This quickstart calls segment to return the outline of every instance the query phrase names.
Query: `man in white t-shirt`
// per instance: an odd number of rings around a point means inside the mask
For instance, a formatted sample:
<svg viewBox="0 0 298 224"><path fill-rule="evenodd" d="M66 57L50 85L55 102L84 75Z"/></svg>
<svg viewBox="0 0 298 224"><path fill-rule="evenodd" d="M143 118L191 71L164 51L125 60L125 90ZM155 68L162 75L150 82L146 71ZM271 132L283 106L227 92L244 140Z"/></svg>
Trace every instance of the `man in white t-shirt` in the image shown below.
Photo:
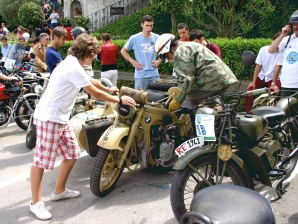
<svg viewBox="0 0 298 224"><path fill-rule="evenodd" d="M52 170L56 159L56 155L59 154L62 160L59 170L55 188L51 196L51 200L55 201L63 199L74 198L80 196L80 192L67 189L66 184L67 179L72 168L76 161L80 156L80 148L76 139L74 131L69 122L69 117L79 90L82 88L96 98L105 101L132 106L136 105L135 101L130 97L126 96L121 97L109 95L120 90L116 87L112 87L108 90L104 87L100 88L100 84L96 79L89 78L82 66L85 64L91 64L93 60L97 56L99 49L99 45L97 39L87 34L81 34L76 40L72 48L72 55L68 55L54 70L47 88L36 108L34 115L36 126L36 143L33 161L30 174L32 197L32 201L30 204L30 210L38 219L45 220L51 219L52 215L46 208L41 199L41 186L44 169Z"/></svg>
<svg viewBox="0 0 298 224"><path fill-rule="evenodd" d="M274 41L272 43L268 49L269 53L273 53L277 51L282 54L282 66L280 78L281 85L281 89L280 96L288 96L298 92L298 10L296 10L289 19L289 22L291 25L287 25L284 27L282 29L281 35ZM280 89L274 85L270 88L276 90ZM289 35L292 29L294 34ZM276 77L274 77L273 82L276 82Z"/></svg>
<svg viewBox="0 0 298 224"><path fill-rule="evenodd" d="M280 88L280 82L281 81L277 80L274 82L272 82L275 72L279 75L280 70L281 66L276 65L281 63L280 62L282 58L280 53L276 52L274 54L270 54L268 51L269 45L265 46L260 49L256 59L256 68L255 66L253 81L248 85L247 89L248 91L264 87L268 87L270 88L272 83ZM246 96L245 104L245 108L247 113L252 109L253 104L254 96ZM273 41L278 37L280 36L280 33L276 33L273 37L272 39Z"/></svg>

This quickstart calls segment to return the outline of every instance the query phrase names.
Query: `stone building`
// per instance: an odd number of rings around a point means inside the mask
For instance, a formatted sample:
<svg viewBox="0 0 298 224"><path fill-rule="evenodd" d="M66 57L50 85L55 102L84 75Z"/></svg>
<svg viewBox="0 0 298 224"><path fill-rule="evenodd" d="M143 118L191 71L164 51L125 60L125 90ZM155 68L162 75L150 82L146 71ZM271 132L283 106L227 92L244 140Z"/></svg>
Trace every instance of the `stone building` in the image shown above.
<svg viewBox="0 0 298 224"><path fill-rule="evenodd" d="M150 5L150 0L64 0L64 17L69 17L73 23L77 17L81 16L90 18L89 30L92 31L107 25L112 22L119 20L123 15L127 15L145 7Z"/></svg>

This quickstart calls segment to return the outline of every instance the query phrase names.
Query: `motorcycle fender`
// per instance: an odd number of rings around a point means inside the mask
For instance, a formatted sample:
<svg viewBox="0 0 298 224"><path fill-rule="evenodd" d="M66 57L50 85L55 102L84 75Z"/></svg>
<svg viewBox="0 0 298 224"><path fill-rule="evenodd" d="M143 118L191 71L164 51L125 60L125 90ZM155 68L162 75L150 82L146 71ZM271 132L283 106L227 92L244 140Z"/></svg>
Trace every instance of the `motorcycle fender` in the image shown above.
<svg viewBox="0 0 298 224"><path fill-rule="evenodd" d="M184 156L179 157L173 167L173 170L182 170L194 159L200 156L202 156L206 154L215 154L217 157L217 150L210 145L203 145L205 146L198 147L186 152ZM242 170L247 180L248 186L249 188L253 189L252 180L251 176L244 162L239 156L234 153L231 158Z"/></svg>
<svg viewBox="0 0 298 224"><path fill-rule="evenodd" d="M33 96L37 96L39 99L39 95L35 93L27 93L29 94L24 94L23 97L28 98L26 97Z"/></svg>
<svg viewBox="0 0 298 224"><path fill-rule="evenodd" d="M114 124L109 127L102 135L97 143L98 146L109 150L118 150L123 151L123 148L119 147L120 142L122 139L124 137L128 135L131 128L131 127L125 124L121 123L116 124L114 121Z"/></svg>
<svg viewBox="0 0 298 224"><path fill-rule="evenodd" d="M203 146L194 148L191 150L186 152L183 156L179 157L173 167L174 170L183 170L187 165L189 163L194 159L204 154L213 153L217 153L217 150L212 147L212 145L205 145Z"/></svg>

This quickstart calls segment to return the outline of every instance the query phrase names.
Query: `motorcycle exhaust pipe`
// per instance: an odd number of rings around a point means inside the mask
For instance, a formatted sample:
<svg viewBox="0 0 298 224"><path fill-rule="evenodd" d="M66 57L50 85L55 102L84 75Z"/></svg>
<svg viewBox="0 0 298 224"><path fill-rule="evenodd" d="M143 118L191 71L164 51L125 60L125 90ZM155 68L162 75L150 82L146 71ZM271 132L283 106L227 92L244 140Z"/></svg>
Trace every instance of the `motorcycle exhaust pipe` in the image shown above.
<svg viewBox="0 0 298 224"><path fill-rule="evenodd" d="M281 169L281 167L291 160L291 159L295 157L298 152L298 147L296 148L286 157L275 166L276 167L274 168Z"/></svg>

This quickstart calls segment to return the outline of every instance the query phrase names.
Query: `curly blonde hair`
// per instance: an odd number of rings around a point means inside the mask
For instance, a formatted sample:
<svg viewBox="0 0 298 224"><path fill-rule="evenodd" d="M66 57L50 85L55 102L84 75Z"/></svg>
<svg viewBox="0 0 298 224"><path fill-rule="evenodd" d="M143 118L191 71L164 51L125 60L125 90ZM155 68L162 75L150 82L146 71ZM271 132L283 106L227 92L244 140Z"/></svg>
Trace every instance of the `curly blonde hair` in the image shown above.
<svg viewBox="0 0 298 224"><path fill-rule="evenodd" d="M99 44L96 38L93 37L86 33L83 33L78 36L74 42L74 43L71 49L71 54L77 58L80 59L84 59L90 57L95 57L98 53L100 45Z"/></svg>

